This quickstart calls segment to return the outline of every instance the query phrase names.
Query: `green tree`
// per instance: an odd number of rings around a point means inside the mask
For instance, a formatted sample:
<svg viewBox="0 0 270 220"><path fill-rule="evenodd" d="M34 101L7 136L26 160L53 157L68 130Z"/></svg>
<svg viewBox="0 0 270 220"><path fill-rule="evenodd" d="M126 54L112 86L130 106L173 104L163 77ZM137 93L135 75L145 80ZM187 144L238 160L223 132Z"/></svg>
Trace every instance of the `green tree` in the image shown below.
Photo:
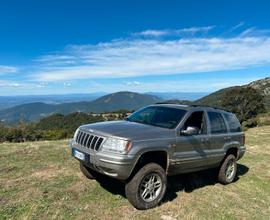
<svg viewBox="0 0 270 220"><path fill-rule="evenodd" d="M227 91L222 95L221 102L221 106L227 110L232 112L236 114L241 123L249 119L254 117L259 113L263 112L265 109L264 103L264 99L263 95L261 95L259 91L250 87L237 87Z"/></svg>

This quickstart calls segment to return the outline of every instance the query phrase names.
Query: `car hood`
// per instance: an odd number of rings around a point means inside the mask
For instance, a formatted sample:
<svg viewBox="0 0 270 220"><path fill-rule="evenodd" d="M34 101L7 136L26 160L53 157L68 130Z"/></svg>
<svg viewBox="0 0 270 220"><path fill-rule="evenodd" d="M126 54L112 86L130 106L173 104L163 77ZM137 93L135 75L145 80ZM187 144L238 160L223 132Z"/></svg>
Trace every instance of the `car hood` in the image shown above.
<svg viewBox="0 0 270 220"><path fill-rule="evenodd" d="M174 134L174 130L170 129L162 128L154 126L139 123L127 121L122 120L124 121L116 121L102 122L85 125L81 126L80 128L86 131L88 131L106 136L114 136L132 140L143 140L161 138L169 138Z"/></svg>

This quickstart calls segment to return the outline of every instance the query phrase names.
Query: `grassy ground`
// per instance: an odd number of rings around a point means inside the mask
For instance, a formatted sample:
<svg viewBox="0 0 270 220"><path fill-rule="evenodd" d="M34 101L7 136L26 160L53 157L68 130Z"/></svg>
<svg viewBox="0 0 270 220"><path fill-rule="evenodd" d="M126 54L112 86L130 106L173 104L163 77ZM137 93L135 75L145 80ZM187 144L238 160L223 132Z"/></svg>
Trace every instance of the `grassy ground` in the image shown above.
<svg viewBox="0 0 270 220"><path fill-rule="evenodd" d="M0 145L0 219L269 219L270 213L270 126L249 129L246 133L247 139L247 152L243 159L239 161L238 176L235 183L225 186L216 182L213 171L206 171L174 177L169 179L170 186L167 193L166 199L161 206L151 210L141 211L134 209L123 195L123 185L113 180L109 180L99 183L87 179L80 173L77 161L71 157L66 141L59 141L28 143L19 144L5 143Z"/></svg>

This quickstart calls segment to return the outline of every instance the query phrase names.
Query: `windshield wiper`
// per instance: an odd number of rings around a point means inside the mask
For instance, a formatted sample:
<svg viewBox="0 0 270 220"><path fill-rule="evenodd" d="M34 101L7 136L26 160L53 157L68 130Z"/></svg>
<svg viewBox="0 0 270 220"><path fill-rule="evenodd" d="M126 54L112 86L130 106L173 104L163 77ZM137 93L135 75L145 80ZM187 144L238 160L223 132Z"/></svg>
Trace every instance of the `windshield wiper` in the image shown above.
<svg viewBox="0 0 270 220"><path fill-rule="evenodd" d="M135 120L129 120L129 121L142 124L148 124L144 122L145 121Z"/></svg>

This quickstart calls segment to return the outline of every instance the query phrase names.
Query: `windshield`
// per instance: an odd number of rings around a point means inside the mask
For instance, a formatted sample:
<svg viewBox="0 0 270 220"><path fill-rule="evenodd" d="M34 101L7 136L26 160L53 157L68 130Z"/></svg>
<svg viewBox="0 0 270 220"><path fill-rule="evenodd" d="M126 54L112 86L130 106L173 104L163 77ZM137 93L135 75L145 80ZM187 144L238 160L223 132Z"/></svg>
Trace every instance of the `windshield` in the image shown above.
<svg viewBox="0 0 270 220"><path fill-rule="evenodd" d="M175 128L180 121L182 119L186 112L186 110L174 108L159 106L150 106L137 111L131 115L127 118L128 121L146 124L170 129Z"/></svg>

